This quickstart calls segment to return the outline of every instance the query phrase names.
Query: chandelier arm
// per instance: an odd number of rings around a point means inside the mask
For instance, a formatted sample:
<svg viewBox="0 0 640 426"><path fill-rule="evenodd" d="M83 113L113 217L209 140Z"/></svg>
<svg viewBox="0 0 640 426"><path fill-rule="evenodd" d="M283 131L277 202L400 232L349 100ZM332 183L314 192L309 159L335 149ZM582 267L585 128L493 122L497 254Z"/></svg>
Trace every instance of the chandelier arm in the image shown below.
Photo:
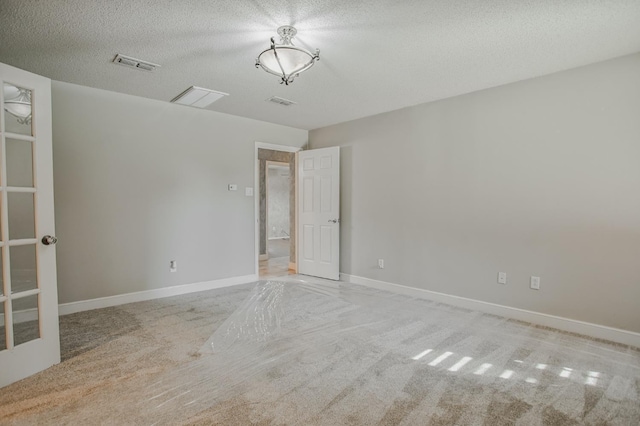
<svg viewBox="0 0 640 426"><path fill-rule="evenodd" d="M315 55L302 48L295 47L290 45L286 48L293 50L296 50L304 53L309 55L309 61L299 68L294 70L290 72L287 78L288 80L293 81L292 77L300 73L305 71L310 68L314 65L316 60L319 60L319 50L316 50ZM284 73L283 71L283 75L287 75Z"/></svg>
<svg viewBox="0 0 640 426"><path fill-rule="evenodd" d="M295 75L305 71L312 67L314 64L314 62L310 61L312 62L309 62L300 68L296 70L291 72L290 75Z"/></svg>
<svg viewBox="0 0 640 426"><path fill-rule="evenodd" d="M23 118L17 118L17 122L20 124L27 125L31 124L32 119L32 115L30 113L27 117Z"/></svg>
<svg viewBox="0 0 640 426"><path fill-rule="evenodd" d="M279 77L282 77L283 74L282 73L278 73L273 71L268 68L265 67L260 64L260 67L266 72Z"/></svg>
<svg viewBox="0 0 640 426"><path fill-rule="evenodd" d="M282 65L278 54L275 45L273 45L273 47L274 55L279 66L282 72L282 78L285 83L288 78L286 73Z"/></svg>

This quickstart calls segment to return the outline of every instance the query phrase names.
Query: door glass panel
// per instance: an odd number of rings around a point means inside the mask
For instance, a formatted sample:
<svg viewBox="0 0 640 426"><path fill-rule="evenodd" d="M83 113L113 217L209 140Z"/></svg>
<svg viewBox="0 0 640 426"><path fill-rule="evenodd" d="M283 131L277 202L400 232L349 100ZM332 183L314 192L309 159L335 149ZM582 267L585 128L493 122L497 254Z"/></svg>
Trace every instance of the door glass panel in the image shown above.
<svg viewBox="0 0 640 426"><path fill-rule="evenodd" d="M32 295L12 301L13 315L14 345L16 346L29 341L34 340L40 337L39 317L38 306L38 295Z"/></svg>
<svg viewBox="0 0 640 426"><path fill-rule="evenodd" d="M29 141L6 138L7 176L7 186L24 187L33 187L33 143Z"/></svg>
<svg viewBox="0 0 640 426"><path fill-rule="evenodd" d="M5 316L4 317L5 310L5 302L0 302L0 350L3 350L7 348L6 343L6 337Z"/></svg>
<svg viewBox="0 0 640 426"><path fill-rule="evenodd" d="M8 202L9 240L35 238L35 222L34 193L24 193L10 192L7 194Z"/></svg>
<svg viewBox="0 0 640 426"><path fill-rule="evenodd" d="M12 294L37 288L36 249L36 245L25 245L23 246L16 246L10 247L10 264L11 290Z"/></svg>
<svg viewBox="0 0 640 426"><path fill-rule="evenodd" d="M32 135L32 122L31 107L32 91L27 89L7 83L3 83L4 94L5 116L5 131L25 135Z"/></svg>

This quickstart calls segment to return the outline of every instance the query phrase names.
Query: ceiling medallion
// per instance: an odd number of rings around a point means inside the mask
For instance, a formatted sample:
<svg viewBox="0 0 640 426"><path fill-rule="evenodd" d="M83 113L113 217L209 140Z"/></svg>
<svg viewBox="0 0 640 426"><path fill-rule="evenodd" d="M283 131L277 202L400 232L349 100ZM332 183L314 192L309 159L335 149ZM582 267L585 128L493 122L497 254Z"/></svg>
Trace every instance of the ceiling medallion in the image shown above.
<svg viewBox="0 0 640 426"><path fill-rule="evenodd" d="M271 39L271 47L260 54L256 60L256 68L260 67L269 73L277 76L281 78L281 84L289 85L301 73L312 67L319 58L319 49L312 53L304 49L297 47L292 44L292 40L298 32L293 26L280 26L277 31L281 38L281 44L276 44L273 37Z"/></svg>

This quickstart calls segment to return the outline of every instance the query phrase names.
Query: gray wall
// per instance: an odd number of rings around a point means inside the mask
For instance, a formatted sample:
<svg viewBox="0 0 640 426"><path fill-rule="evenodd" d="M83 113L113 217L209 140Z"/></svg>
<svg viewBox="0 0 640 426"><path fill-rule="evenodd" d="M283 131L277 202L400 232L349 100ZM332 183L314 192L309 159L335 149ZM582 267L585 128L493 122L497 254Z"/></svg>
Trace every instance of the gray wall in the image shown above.
<svg viewBox="0 0 640 426"><path fill-rule="evenodd" d="M59 298L62 303L255 273L254 218L254 198L244 196L244 188L254 186L254 141L302 147L307 141L308 131L233 116L53 81L53 134L56 217ZM169 273L169 260L178 260L178 273ZM238 184L238 191L230 192L226 186L231 183Z"/></svg>
<svg viewBox="0 0 640 426"><path fill-rule="evenodd" d="M337 145L342 146L341 227L341 270L345 273L640 332L640 71L640 53L607 62L311 131L311 149ZM541 276L541 291L529 290L529 276ZM509 273L506 287L496 283L498 270ZM385 258L385 270L377 269L377 258Z"/></svg>

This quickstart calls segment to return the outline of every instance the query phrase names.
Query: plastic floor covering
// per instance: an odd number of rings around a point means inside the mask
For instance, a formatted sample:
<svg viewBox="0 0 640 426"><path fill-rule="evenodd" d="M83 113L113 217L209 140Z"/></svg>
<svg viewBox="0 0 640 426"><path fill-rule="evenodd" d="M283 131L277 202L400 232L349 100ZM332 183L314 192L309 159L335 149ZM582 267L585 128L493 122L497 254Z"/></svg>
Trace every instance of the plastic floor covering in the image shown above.
<svg viewBox="0 0 640 426"><path fill-rule="evenodd" d="M350 284L292 276L285 278L77 313L60 317L63 363L0 390L0 424L163 425L491 425L640 425L640 350L499 317Z"/></svg>
<svg viewBox="0 0 640 426"><path fill-rule="evenodd" d="M299 281L265 281L257 283L242 305L216 330L201 349L199 358L159 378L139 406L149 418L161 423L170 413L204 423L313 424L449 424L453 425L508 424L536 425L591 424L640 425L640 353L636 350L507 319L349 284Z"/></svg>

